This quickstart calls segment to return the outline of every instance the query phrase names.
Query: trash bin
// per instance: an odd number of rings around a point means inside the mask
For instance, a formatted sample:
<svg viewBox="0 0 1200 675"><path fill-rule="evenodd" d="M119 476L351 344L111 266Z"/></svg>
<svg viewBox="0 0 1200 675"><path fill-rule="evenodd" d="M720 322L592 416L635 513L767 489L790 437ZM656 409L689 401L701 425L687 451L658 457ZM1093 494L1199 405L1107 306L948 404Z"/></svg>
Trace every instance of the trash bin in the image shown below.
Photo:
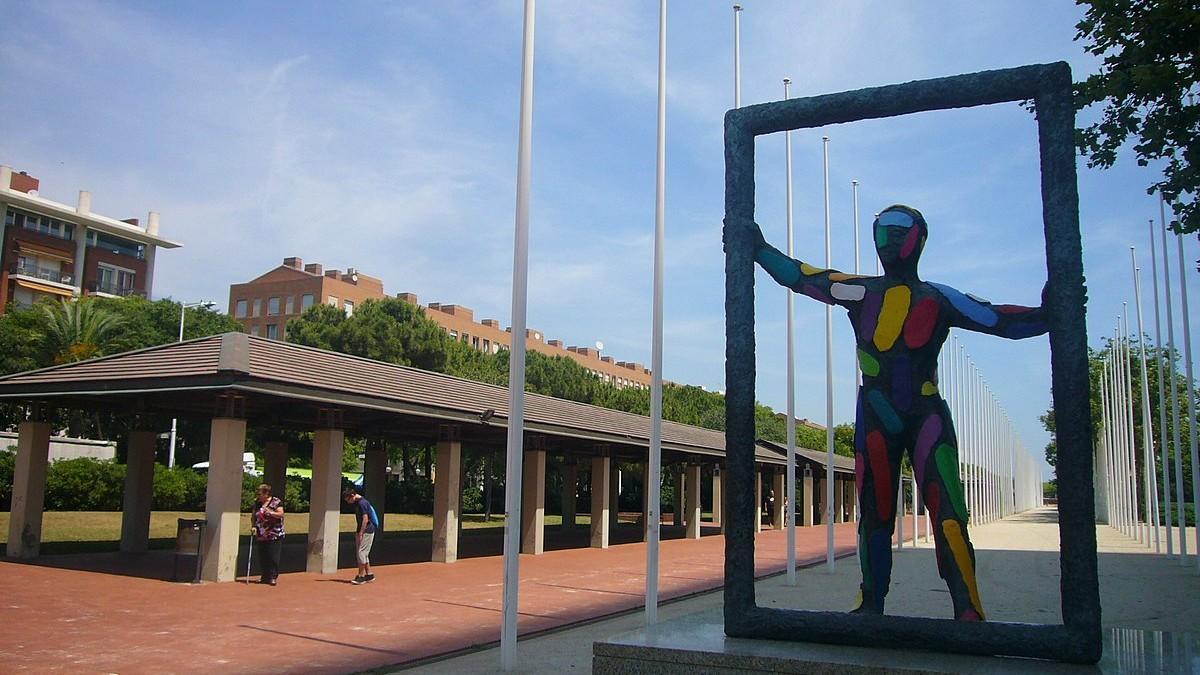
<svg viewBox="0 0 1200 675"><path fill-rule="evenodd" d="M178 581L178 572L180 557L191 556L195 558L193 583L199 583L202 564L202 548L203 532L207 521L203 519L186 519L180 518L177 522L177 531L174 568L172 577L172 581Z"/></svg>

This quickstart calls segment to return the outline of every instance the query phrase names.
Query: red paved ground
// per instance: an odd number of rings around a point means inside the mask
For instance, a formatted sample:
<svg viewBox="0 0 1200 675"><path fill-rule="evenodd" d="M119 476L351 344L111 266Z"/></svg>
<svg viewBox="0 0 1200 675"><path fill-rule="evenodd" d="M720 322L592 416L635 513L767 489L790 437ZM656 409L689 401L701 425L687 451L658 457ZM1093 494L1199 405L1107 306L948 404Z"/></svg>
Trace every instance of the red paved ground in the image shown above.
<svg viewBox="0 0 1200 675"><path fill-rule="evenodd" d="M0 672L46 671L147 673L188 672L350 672L408 662L498 641L500 627L503 559L498 556L468 558L453 564L415 563L376 566L378 578L372 585L350 586L351 569L332 577L302 573L285 574L276 588L238 583L192 585L168 583L159 579L0 561ZM550 551L540 556L521 555L520 632L521 636L642 606L646 553L642 543L627 543L604 550L574 549ZM717 588L722 582L724 537L707 536L698 541L675 539L661 542L659 597L664 600ZM756 576L782 572L786 563L786 531L763 531L756 540ZM824 560L826 528L797 528L797 556L801 564ZM839 555L854 551L854 524L837 525L836 544ZM44 563L77 567L78 556L46 556ZM118 571L122 557L100 555L100 567ZM150 553L146 559L171 564L165 554ZM136 570L140 562L123 558Z"/></svg>

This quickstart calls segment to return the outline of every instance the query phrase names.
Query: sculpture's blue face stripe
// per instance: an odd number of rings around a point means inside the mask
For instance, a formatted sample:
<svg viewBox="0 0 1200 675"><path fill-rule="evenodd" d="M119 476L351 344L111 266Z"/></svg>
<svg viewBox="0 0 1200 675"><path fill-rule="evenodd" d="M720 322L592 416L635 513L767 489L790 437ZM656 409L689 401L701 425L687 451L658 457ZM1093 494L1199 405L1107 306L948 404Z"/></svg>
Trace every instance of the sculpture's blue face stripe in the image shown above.
<svg viewBox="0 0 1200 675"><path fill-rule="evenodd" d="M912 227L915 223L912 217L905 213L897 211L888 211L879 215L877 222L880 226L897 227L907 229Z"/></svg>

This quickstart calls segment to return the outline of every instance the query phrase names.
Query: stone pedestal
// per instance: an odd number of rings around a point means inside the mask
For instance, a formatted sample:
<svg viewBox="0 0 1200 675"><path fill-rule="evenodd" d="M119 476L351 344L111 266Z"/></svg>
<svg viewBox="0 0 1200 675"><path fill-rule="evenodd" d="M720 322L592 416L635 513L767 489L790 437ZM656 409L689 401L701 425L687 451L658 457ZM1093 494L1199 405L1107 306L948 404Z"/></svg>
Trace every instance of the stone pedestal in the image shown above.
<svg viewBox="0 0 1200 675"><path fill-rule="evenodd" d="M607 548L609 544L609 538L611 486L611 459L606 456L598 456L591 459L591 503L590 546L596 548Z"/></svg>
<svg viewBox="0 0 1200 675"><path fill-rule="evenodd" d="M17 558L31 558L39 556L45 486L49 452L50 423L44 422L26 422L18 424L18 448L15 464L12 491L7 556Z"/></svg>
<svg viewBox="0 0 1200 675"><path fill-rule="evenodd" d="M527 450L524 454L522 486L521 527L522 528L521 553L540 555L544 549L544 511L546 456L546 450Z"/></svg>
<svg viewBox="0 0 1200 675"><path fill-rule="evenodd" d="M153 494L153 482L157 433L151 431L139 430L129 432L127 455L125 487L122 511L122 525L120 547L121 552L145 552L148 547L149 531Z"/></svg>
<svg viewBox="0 0 1200 675"><path fill-rule="evenodd" d="M437 443L436 460L436 473L437 479L434 486L433 541L432 562L451 563L457 561L457 549L459 538L460 504L461 442L457 440L442 440Z"/></svg>
<svg viewBox="0 0 1200 675"><path fill-rule="evenodd" d="M203 561L201 576L203 580L220 582L233 581L236 577L236 563L241 535L241 495L246 424L245 420L232 418L214 418L211 423L209 454L209 466L206 499L206 528L204 532Z"/></svg>
<svg viewBox="0 0 1200 675"><path fill-rule="evenodd" d="M306 572L331 575L337 571L338 543L340 524L341 484L341 473L344 442L344 432L339 429L320 429L314 432L312 482L311 487L308 544L306 563Z"/></svg>

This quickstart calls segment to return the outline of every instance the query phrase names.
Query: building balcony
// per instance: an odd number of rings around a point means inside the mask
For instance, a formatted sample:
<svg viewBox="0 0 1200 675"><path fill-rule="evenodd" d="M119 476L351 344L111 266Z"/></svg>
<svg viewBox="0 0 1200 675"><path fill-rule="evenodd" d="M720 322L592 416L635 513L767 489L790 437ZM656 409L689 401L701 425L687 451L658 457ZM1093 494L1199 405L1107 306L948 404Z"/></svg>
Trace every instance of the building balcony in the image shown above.
<svg viewBox="0 0 1200 675"><path fill-rule="evenodd" d="M18 275L56 283L64 284L68 285L72 283L72 275L63 273L59 270L27 263L22 265L18 263L12 266L10 273L14 275Z"/></svg>
<svg viewBox="0 0 1200 675"><path fill-rule="evenodd" d="M115 284L108 284L97 281L90 285L89 291L96 294L117 297L128 297L132 296L145 297L145 293L144 289L122 287Z"/></svg>

